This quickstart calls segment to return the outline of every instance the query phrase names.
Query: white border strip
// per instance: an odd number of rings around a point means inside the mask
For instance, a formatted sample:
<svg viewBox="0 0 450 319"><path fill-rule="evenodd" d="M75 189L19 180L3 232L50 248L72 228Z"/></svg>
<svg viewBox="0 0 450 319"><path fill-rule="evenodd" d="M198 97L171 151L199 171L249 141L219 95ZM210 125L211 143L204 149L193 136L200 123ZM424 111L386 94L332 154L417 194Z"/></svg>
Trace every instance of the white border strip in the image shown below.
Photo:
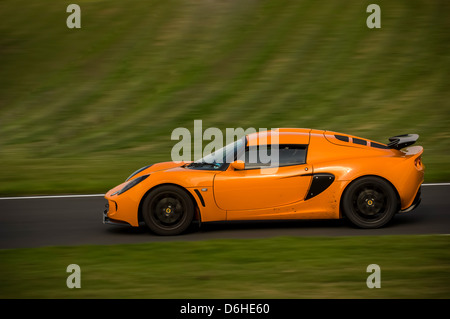
<svg viewBox="0 0 450 319"><path fill-rule="evenodd" d="M47 199L68 198L76 198L97 197L102 197L106 195L104 194L81 194L79 195L53 195L47 196L49 195L35 196L11 197L0 197L0 200L16 200L41 199ZM426 184L422 184L422 186L450 186L450 183L428 183Z"/></svg>

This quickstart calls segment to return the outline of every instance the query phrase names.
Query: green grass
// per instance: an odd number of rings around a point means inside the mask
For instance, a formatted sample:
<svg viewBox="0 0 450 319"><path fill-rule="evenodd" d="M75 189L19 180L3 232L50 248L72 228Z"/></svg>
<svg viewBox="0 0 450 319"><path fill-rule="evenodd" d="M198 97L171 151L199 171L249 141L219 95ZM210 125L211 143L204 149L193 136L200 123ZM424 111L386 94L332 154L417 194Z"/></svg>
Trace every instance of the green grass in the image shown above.
<svg viewBox="0 0 450 319"><path fill-rule="evenodd" d="M436 298L450 298L450 237L437 235L424 236L381 236L313 238L283 237L268 239L234 240L219 240L138 244L106 246L51 247L41 248L1 250L0 255L1 263L0 298L209 298ZM69 264L78 264L81 269L81 289L69 289L66 285L67 274L66 269ZM381 271L381 288L369 289L366 285L367 278L370 274L365 271L369 264L379 264Z"/></svg>
<svg viewBox="0 0 450 319"><path fill-rule="evenodd" d="M72 2L5 0L0 3L0 165L0 194L104 192L128 176L132 171L149 163L170 159L170 149L177 142L170 140L171 131L177 127L193 128L193 119L203 119L203 127L241 127L245 128L306 127L339 131L383 142L390 136L409 132L420 134L419 144L425 147L424 162L427 166L426 181L450 181L450 93L447 82L450 71L450 3L446 1L377 1L381 8L381 29L371 30L366 27L366 8L370 1L271 1L206 1L180 0L158 1L80 0L82 29L66 28L66 6Z"/></svg>

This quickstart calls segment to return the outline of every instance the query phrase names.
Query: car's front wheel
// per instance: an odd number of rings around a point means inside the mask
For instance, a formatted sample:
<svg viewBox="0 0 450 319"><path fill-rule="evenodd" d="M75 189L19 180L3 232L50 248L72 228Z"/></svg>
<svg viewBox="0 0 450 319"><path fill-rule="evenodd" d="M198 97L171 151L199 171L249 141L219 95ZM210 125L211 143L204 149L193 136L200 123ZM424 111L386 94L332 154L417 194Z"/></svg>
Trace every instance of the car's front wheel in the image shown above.
<svg viewBox="0 0 450 319"><path fill-rule="evenodd" d="M177 235L185 231L190 225L193 219L195 207L189 195L184 190L179 187L171 185L164 185L153 190L145 197L142 207L142 214L146 224L153 233L160 235Z"/></svg>
<svg viewBox="0 0 450 319"><path fill-rule="evenodd" d="M378 228L383 226L389 222L398 211L398 201L396 193L392 186L386 181L380 178L372 176L368 176L359 179L350 184L343 194L342 207L344 215L356 226L362 228Z"/></svg>

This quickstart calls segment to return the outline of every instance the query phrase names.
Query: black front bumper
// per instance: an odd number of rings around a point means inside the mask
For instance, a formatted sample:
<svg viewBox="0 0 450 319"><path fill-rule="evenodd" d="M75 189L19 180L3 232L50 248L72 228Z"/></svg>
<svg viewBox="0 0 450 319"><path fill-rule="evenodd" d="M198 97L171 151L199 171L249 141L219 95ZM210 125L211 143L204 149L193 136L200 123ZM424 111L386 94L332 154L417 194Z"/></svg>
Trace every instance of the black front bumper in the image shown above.
<svg viewBox="0 0 450 319"><path fill-rule="evenodd" d="M108 217L109 205L107 202L105 205L105 210L103 212L103 223L105 224L109 224L110 222L110 218Z"/></svg>
<svg viewBox="0 0 450 319"><path fill-rule="evenodd" d="M105 205L105 209L103 212L103 224L120 225L129 226L129 224L127 222L115 220L108 217L109 205L107 202Z"/></svg>
<svg viewBox="0 0 450 319"><path fill-rule="evenodd" d="M405 209L400 211L400 213L410 212L418 207L421 201L421 187L420 187L412 204L412 205Z"/></svg>

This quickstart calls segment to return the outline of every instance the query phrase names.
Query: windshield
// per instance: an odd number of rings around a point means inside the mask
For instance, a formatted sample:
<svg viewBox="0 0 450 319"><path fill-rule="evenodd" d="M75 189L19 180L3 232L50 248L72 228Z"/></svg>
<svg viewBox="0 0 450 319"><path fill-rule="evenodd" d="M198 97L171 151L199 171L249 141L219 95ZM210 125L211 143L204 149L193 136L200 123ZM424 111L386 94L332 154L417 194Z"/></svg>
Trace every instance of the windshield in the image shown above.
<svg viewBox="0 0 450 319"><path fill-rule="evenodd" d="M191 169L192 167L206 169L224 169L239 156L236 155L243 153L245 146L245 137L240 139L223 147L216 151L188 165Z"/></svg>

